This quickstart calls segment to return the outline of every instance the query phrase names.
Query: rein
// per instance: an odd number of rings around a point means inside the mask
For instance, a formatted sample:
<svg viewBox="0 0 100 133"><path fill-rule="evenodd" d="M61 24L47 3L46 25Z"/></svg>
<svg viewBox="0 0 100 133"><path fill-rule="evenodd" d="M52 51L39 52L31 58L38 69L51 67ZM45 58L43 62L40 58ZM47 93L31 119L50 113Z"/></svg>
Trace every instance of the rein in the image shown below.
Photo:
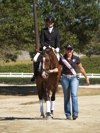
<svg viewBox="0 0 100 133"><path fill-rule="evenodd" d="M59 63L57 58L53 50L51 49L53 48L49 48L43 51L42 52L40 55L40 71L43 78L46 79L50 76L48 75L51 75L49 71L50 70L54 69L54 68L58 67L58 65Z"/></svg>
<svg viewBox="0 0 100 133"><path fill-rule="evenodd" d="M44 56L46 61L46 56L48 56L50 58L48 59L50 63L49 68L43 68L43 63L42 61L41 65L42 63L41 70L45 72L49 75L49 71L51 68L51 63L50 56L47 52L45 56L44 54L42 57L43 60Z"/></svg>
<svg viewBox="0 0 100 133"><path fill-rule="evenodd" d="M50 71L49 67L48 69L42 69L42 71L44 71L48 73L49 73L49 69Z"/></svg>

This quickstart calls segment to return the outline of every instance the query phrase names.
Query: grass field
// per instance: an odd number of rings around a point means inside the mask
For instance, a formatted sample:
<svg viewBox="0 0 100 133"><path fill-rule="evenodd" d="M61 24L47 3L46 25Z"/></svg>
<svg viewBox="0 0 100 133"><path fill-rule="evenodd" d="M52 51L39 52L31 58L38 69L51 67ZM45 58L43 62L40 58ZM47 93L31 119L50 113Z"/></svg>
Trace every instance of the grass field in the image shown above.
<svg viewBox="0 0 100 133"><path fill-rule="evenodd" d="M0 66L13 66L17 65L26 64L26 65L29 64L33 64L32 60L17 60L16 62L12 62L11 60L11 62L7 62L7 63L1 60L0 61Z"/></svg>
<svg viewBox="0 0 100 133"><path fill-rule="evenodd" d="M30 60L18 60L15 62L9 62L5 63L4 61L0 60L0 72L33 72L33 66L32 68L33 64L33 62L30 58ZM100 73L100 55L96 56L91 56L91 58L89 58L85 56L81 57L81 61L83 66L85 69L87 73Z"/></svg>

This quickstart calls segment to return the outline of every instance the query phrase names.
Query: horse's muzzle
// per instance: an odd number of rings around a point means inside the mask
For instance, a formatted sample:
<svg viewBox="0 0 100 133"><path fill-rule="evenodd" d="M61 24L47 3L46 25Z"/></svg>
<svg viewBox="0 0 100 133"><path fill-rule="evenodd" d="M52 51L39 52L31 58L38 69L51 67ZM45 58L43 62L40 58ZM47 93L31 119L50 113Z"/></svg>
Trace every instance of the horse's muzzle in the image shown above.
<svg viewBox="0 0 100 133"><path fill-rule="evenodd" d="M48 79L49 75L50 74L46 71L43 71L42 74L42 78L47 79Z"/></svg>

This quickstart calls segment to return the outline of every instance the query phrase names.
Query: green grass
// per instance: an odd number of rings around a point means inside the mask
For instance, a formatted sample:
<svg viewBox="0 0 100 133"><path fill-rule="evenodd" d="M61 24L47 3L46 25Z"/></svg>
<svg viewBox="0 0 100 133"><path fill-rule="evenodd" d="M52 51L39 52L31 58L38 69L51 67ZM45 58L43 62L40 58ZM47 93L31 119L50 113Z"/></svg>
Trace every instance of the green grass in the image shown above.
<svg viewBox="0 0 100 133"><path fill-rule="evenodd" d="M22 72L31 73L33 72L33 62L30 60L19 60L15 62L9 62L7 63L0 61L0 72L20 72L18 73Z"/></svg>
<svg viewBox="0 0 100 133"><path fill-rule="evenodd" d="M81 63L82 61L83 66L85 69L87 73L100 73L100 56L93 56L90 58L87 57L81 58Z"/></svg>
<svg viewBox="0 0 100 133"><path fill-rule="evenodd" d="M24 72L31 73L33 72L33 68L32 65L33 67L33 62L30 60L18 60L20 61L13 62L5 63L1 61L0 62L0 72ZM81 57L81 61L83 66L85 69L87 73L100 73L100 56L91 56L91 58L89 58L85 56L83 57Z"/></svg>

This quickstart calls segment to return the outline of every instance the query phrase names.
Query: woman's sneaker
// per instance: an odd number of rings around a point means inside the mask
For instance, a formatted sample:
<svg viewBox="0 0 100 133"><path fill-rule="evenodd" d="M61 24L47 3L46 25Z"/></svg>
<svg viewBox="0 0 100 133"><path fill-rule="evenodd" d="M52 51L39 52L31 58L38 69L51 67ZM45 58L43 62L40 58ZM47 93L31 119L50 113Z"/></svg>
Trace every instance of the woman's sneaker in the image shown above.
<svg viewBox="0 0 100 133"><path fill-rule="evenodd" d="M73 115L73 120L76 120L78 117L78 115Z"/></svg>
<svg viewBox="0 0 100 133"><path fill-rule="evenodd" d="M66 119L71 120L71 116L66 116Z"/></svg>

